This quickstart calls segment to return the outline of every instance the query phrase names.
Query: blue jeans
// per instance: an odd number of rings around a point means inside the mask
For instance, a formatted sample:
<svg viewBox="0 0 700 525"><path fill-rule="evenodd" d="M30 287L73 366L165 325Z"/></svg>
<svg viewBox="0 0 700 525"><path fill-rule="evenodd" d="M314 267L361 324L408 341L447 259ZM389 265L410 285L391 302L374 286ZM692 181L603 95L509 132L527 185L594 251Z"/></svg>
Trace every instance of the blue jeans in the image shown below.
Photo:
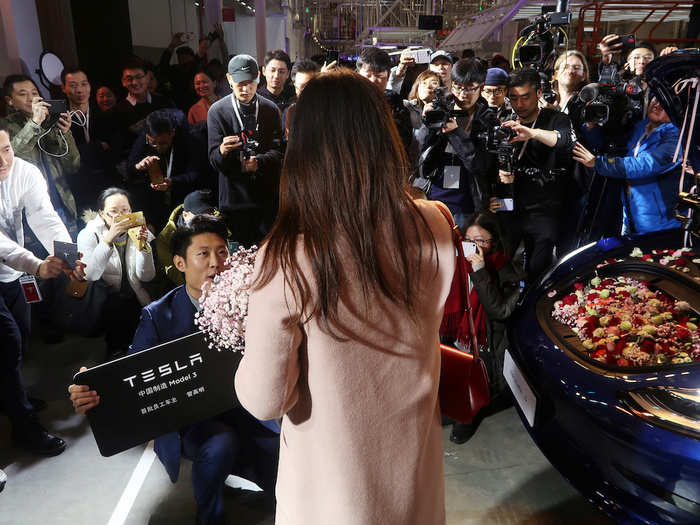
<svg viewBox="0 0 700 525"><path fill-rule="evenodd" d="M7 413L13 423L25 419L33 414L33 409L27 397L21 374L22 356L26 351L28 345L30 330L30 305L26 303L19 281L19 279L8 283L0 283L0 399L4 402Z"/></svg>

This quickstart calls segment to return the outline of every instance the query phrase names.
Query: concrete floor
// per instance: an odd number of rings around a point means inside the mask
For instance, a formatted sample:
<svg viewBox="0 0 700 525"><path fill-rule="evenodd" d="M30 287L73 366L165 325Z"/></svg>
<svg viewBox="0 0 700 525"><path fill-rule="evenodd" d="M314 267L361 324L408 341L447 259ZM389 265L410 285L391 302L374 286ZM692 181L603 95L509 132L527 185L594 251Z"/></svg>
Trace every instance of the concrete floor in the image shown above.
<svg viewBox="0 0 700 525"><path fill-rule="evenodd" d="M0 497L0 525L88 524L169 525L193 524L195 520L195 504L190 485L190 463L184 460L178 484L172 485L157 458L147 468L143 485L130 501L125 489L139 461L151 456L145 444L109 458L100 457L89 427L84 418L73 413L66 391L80 365L92 366L104 356L103 340L72 337L57 345L44 345L35 337L25 361L25 380L32 395L47 400L50 406L39 415L46 427L68 440L68 448L61 456L46 459L37 458L11 447L8 420L0 414L0 466L8 475L8 482ZM614 523L583 499L547 461L531 441L514 409L510 408L485 419L472 439L465 445L454 445L448 440L449 428L444 429L447 522L451 525L499 524L526 525L584 524L589 525ZM231 479L232 486L225 491L228 523L266 525L274 524L274 513L260 493L242 488L248 486L244 480Z"/></svg>

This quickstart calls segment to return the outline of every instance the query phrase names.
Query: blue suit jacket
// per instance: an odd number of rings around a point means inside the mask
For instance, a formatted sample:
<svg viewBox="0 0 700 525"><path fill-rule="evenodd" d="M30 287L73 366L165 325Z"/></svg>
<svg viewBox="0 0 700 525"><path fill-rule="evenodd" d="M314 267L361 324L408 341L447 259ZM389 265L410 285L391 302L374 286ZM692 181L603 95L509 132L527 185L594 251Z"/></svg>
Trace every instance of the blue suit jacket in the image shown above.
<svg viewBox="0 0 700 525"><path fill-rule="evenodd" d="M665 229L676 228L680 226L674 214L674 208L678 200L679 171L680 160L672 161L680 131L673 123L663 123L644 139L645 127L649 121L645 119L637 124L628 143L628 157L613 157L597 156L594 170L603 176L620 179L626 179L629 190L629 207L623 207L625 229L622 233L646 233ZM630 219L627 213L631 213L636 231L630 232ZM639 149L635 157L634 153L639 141ZM624 203L625 196L623 188L622 198Z"/></svg>
<svg viewBox="0 0 700 525"><path fill-rule="evenodd" d="M194 315L196 311L183 285L176 288L169 292L161 298L145 306L142 310L139 324L128 353L134 353L199 331L194 322ZM163 464L172 482L176 482L178 478L182 453L181 437L179 432L173 432L154 439L154 449L158 457ZM263 425L272 430L279 432L279 428L264 421Z"/></svg>

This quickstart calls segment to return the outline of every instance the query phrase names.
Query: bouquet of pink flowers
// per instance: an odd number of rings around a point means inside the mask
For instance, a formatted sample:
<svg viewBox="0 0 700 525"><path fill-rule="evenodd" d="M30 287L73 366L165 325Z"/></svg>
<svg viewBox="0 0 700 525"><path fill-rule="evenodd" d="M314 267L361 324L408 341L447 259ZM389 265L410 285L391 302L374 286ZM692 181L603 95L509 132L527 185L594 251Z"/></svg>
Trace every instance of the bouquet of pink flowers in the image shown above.
<svg viewBox="0 0 700 525"><path fill-rule="evenodd" d="M227 258L226 265L227 269L215 277L213 283L205 283L200 301L203 310L195 315L195 322L204 332L210 343L208 347L220 350L243 351L245 342L245 333L251 281L252 277L257 246L248 249L241 247Z"/></svg>

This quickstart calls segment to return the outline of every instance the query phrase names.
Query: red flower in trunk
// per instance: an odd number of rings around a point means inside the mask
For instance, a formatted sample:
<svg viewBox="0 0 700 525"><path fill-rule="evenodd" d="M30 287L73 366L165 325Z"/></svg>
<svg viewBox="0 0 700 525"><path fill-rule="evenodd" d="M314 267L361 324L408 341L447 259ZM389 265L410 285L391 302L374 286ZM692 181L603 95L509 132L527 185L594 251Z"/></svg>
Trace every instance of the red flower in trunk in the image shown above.
<svg viewBox="0 0 700 525"><path fill-rule="evenodd" d="M576 303L577 301L577 296L574 294L570 294L562 299L563 304L568 305L572 305Z"/></svg>
<svg viewBox="0 0 700 525"><path fill-rule="evenodd" d="M690 337L690 331L686 328L681 326L677 326L676 329L676 337L679 339L686 339Z"/></svg>

